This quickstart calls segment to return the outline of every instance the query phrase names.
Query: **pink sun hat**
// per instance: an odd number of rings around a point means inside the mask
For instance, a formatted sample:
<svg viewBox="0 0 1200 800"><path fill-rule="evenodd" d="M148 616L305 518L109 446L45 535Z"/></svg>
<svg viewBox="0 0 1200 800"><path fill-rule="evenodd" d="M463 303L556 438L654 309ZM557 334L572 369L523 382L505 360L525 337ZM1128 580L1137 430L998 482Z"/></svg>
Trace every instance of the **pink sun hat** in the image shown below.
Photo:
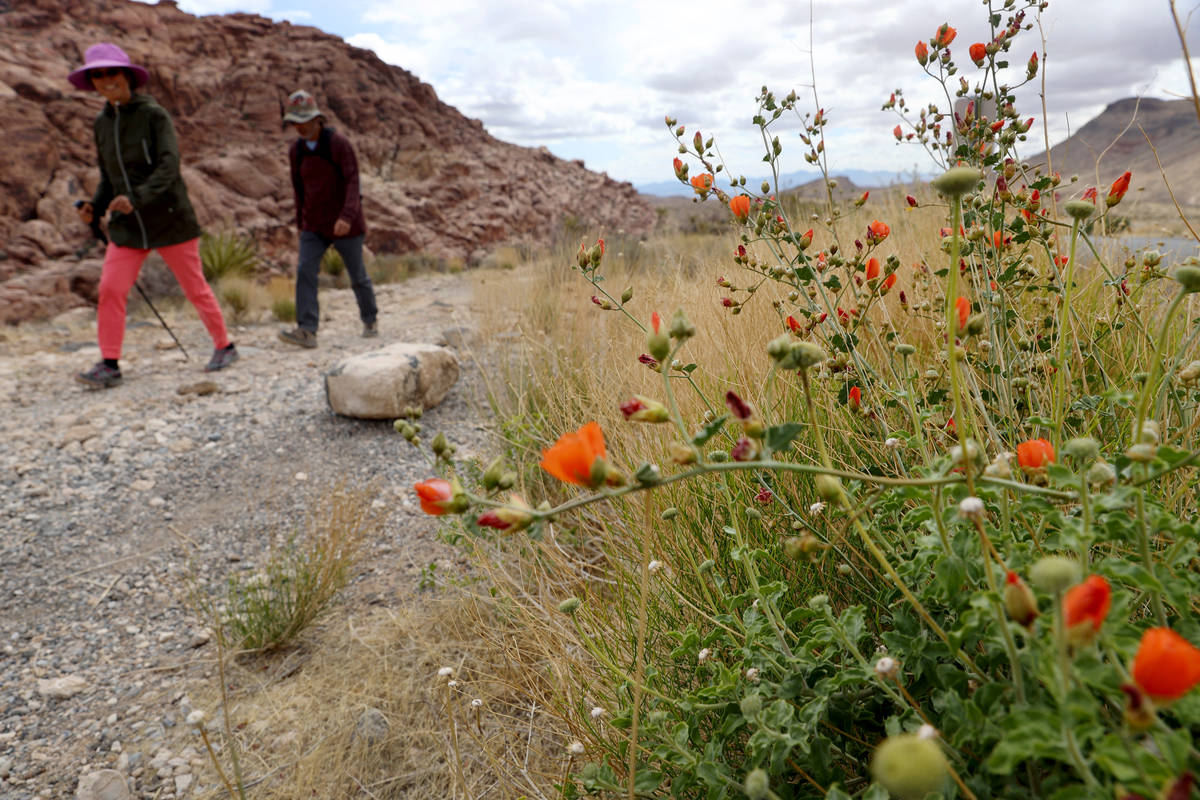
<svg viewBox="0 0 1200 800"><path fill-rule="evenodd" d="M126 52L116 45L109 43L100 43L87 48L84 65L72 71L68 76L69 82L78 89L87 91L94 89L87 74L89 70L114 67L128 69L134 73L135 84L131 89L145 85L149 78L149 73L144 67L133 64Z"/></svg>

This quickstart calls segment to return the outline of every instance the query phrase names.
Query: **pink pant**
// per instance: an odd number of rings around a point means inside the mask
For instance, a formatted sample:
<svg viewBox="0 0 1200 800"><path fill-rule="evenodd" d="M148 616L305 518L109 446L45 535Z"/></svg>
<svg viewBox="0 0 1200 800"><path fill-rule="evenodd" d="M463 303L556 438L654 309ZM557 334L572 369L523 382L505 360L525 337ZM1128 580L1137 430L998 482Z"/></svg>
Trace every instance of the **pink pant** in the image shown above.
<svg viewBox="0 0 1200 800"><path fill-rule="evenodd" d="M97 316L99 342L102 358L119 360L124 336L127 297L150 250L122 247L109 243L105 255L99 289L99 302ZM230 344L221 309L211 289L204 278L199 251L199 238L156 249L173 273L188 299L197 310L217 349L223 348Z"/></svg>

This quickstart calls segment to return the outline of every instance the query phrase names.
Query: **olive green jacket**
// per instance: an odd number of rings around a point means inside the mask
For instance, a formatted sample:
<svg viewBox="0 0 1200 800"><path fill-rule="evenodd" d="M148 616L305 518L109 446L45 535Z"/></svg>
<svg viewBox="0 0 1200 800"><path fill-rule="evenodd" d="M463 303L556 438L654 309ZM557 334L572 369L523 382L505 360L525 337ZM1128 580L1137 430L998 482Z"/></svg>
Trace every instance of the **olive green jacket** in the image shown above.
<svg viewBox="0 0 1200 800"><path fill-rule="evenodd" d="M179 152L174 128L168 113L148 95L135 93L129 102L117 106L107 103L94 122L94 134L100 169L100 182L92 201L94 212L98 217L104 214L113 198L123 194L129 198L134 209L132 214L113 213L109 223L109 238L115 245L143 249L151 249L180 243L198 237L201 231L181 174Z"/></svg>

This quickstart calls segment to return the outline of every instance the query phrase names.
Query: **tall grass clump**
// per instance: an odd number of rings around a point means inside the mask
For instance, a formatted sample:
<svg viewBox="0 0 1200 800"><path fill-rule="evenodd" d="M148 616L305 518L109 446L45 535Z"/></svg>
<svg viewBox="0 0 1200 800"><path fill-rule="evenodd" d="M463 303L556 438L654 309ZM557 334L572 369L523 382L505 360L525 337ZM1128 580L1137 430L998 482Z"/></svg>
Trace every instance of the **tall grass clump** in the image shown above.
<svg viewBox="0 0 1200 800"><path fill-rule="evenodd" d="M559 797L1012 798L1188 797L1199 765L1200 661L1196 430L1200 429L1199 265L1147 250L1116 260L1094 236L1130 187L1127 171L1103 186L1078 186L1020 156L1033 121L1016 111L1013 90L1038 78L1043 58L1015 58L1044 2L988 3L991 39L950 52L958 32L943 23L915 47L916 60L945 92L946 104L910 109L899 90L882 104L899 117L889 139L923 147L940 175L894 198L838 197L826 165L827 112L763 89L755 116L773 176L780 175L787 121L796 126L806 161L823 169L828 190L820 210L800 220L772 180L751 187L719 160L714 139L666 119L679 151L673 170L702 200L728 208L730 239L695 271L624 267L604 240L582 243L562 267L517 285L526 313L505 319L526 345L506 350L507 380L492 386L507 452L484 468L459 465L443 436L431 440L435 474L415 485L424 512L458 516L488 578L487 601L496 611L479 636L499 640L518 630L532 642L519 655L529 674L518 686L573 736L564 773L545 792ZM413 421L400 420L396 429L417 446L425 442Z"/></svg>
<svg viewBox="0 0 1200 800"><path fill-rule="evenodd" d="M249 574L231 575L223 593L217 621L231 647L240 651L267 652L289 645L322 615L349 579L364 542L379 530L381 522L377 513L372 511L365 492L350 492L336 488L318 502L303 529L290 535L268 555L261 569Z"/></svg>
<svg viewBox="0 0 1200 800"><path fill-rule="evenodd" d="M257 246L251 238L232 232L221 232L213 234L207 233L202 234L199 249L203 272L206 279L211 282L227 276L247 277L253 275L258 263Z"/></svg>

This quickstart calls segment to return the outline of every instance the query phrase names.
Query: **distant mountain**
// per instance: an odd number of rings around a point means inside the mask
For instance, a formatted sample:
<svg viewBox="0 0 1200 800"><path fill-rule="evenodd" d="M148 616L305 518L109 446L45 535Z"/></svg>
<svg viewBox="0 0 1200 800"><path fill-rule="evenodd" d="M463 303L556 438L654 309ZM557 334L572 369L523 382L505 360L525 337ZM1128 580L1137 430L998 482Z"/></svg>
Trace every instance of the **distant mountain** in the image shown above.
<svg viewBox="0 0 1200 800"><path fill-rule="evenodd" d="M894 172L875 170L851 170L838 171L839 178L843 180L847 178L857 186L870 187L886 186L911 180L911 175L902 175ZM689 197L694 193L689 185L673 180L634 184L639 193L664 197ZM816 169L788 173L781 175L779 188L783 190L794 189L819 180L821 175ZM756 190L767 177L761 175L755 177L747 176L747 186ZM728 188L728 179L718 176L718 185L722 188Z"/></svg>
<svg viewBox="0 0 1200 800"><path fill-rule="evenodd" d="M1103 197L1113 180L1127 170L1132 172L1131 188L1125 202L1170 203L1170 198L1154 156L1155 151L1179 203L1186 206L1200 206L1200 125L1192 99L1170 100L1126 98L1112 103L1100 114L1050 150L1051 168L1063 175L1063 196L1071 196L1097 184ZM1079 175L1079 183L1069 190L1066 181L1072 175ZM1029 159L1032 164L1045 164L1045 153Z"/></svg>

